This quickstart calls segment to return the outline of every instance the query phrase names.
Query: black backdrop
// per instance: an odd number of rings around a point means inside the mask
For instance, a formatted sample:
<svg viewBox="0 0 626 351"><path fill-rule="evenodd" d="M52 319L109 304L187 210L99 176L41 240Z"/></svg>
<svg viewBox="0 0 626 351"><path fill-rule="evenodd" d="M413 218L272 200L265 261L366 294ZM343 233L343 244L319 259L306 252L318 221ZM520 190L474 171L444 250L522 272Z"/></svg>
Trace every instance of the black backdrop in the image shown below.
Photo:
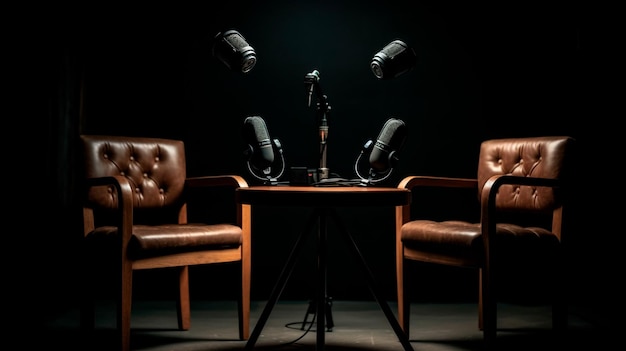
<svg viewBox="0 0 626 351"><path fill-rule="evenodd" d="M264 118L271 136L282 141L287 166L317 167L319 142L314 108L306 107L303 77L314 69L321 71L320 84L332 108L329 118L328 168L345 179L354 177L353 164L365 140L376 137L384 122L392 116L406 121L409 135L389 185L410 174L474 177L479 142L489 138L566 134L578 139L583 159L597 151L594 137L609 119L602 106L595 103L604 87L597 84L598 63L595 56L603 48L591 25L594 15L581 5L478 5L471 3L414 2L410 7L397 1L246 1L195 6L190 5L112 8L49 8L25 19L22 31L33 36L29 43L22 42L22 83L30 89L22 107L31 115L44 116L46 128L36 128L47 149L48 199L55 210L57 224L63 226L67 235L43 236L42 253L48 263L37 280L28 279L26 286L46 287L52 298L71 301L75 295L74 241L76 234L73 140L80 133L91 133L181 138L187 143L189 175L236 173L249 178L245 168L241 130L244 118L255 114ZM253 299L266 299L305 212L287 208L259 208L254 215ZM371 208L357 213L349 209L342 210L389 299L394 299L392 210ZM605 263L591 265L578 257L604 258L584 235L600 209L582 206L583 196L575 208L578 213L570 260L573 299L584 305L608 281L595 270ZM341 239L331 236L329 294L342 299L371 298ZM211 56L210 41L217 31L237 29L257 51L258 65L248 74L232 72ZM416 299L475 299L475 273L423 267L424 281L431 281ZM379 82L370 71L369 63L374 54L393 39L402 39L414 48L419 60L414 70L396 79ZM283 296L305 300L313 295L314 246L312 240L308 258L302 257ZM218 288L228 276L216 268L192 276L192 294L200 298L220 298L228 296ZM150 272L137 277L136 297L159 298L170 293ZM581 166L581 180L592 172ZM205 272L216 278L203 278Z"/></svg>

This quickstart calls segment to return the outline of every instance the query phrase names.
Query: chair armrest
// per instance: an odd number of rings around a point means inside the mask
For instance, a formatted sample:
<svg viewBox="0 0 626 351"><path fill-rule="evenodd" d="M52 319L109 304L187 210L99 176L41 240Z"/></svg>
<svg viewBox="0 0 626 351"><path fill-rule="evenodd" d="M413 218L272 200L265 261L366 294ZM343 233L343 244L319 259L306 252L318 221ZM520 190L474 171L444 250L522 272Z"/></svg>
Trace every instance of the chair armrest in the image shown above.
<svg viewBox="0 0 626 351"><path fill-rule="evenodd" d="M407 176L400 181L398 188L402 188L411 189L415 187L435 187L458 188L477 188L478 184L477 179L465 178L438 177L434 176Z"/></svg>
<svg viewBox="0 0 626 351"><path fill-rule="evenodd" d="M106 176L108 177L89 178L85 179L86 191L89 194L89 190L95 187L107 186L114 188L117 195L117 202L114 202L112 197L109 207L117 210L116 222L116 226L121 229L122 237L122 242L124 246L124 249L130 239L132 233L133 211L133 189L128 179L123 176ZM89 195L88 194L84 207L88 207L93 208L94 200L89 199Z"/></svg>
<svg viewBox="0 0 626 351"><path fill-rule="evenodd" d="M129 206L132 212L132 187L128 179L123 176L106 176L108 177L87 178L85 181L87 195L93 187L110 186L114 188L117 195L117 203L112 202L108 205L112 208L122 209ZM96 200L90 200L88 194L87 202L89 207Z"/></svg>
<svg viewBox="0 0 626 351"><path fill-rule="evenodd" d="M500 187L505 184L512 185L543 187L557 188L561 186L561 182L557 179L519 176L506 174L504 175L495 175L489 178L485 183L481 191L481 210L483 216L487 216L489 212L494 211L496 204L496 196Z"/></svg>
<svg viewBox="0 0 626 351"><path fill-rule="evenodd" d="M248 187L247 183L243 177L236 175L218 175L216 176L210 176L192 177L186 179L186 186L195 188L210 187L228 187L237 188Z"/></svg>
<svg viewBox="0 0 626 351"><path fill-rule="evenodd" d="M186 179L186 187L190 189L193 188L197 190L202 189L209 191L217 190L218 187L230 191L239 188L244 188L249 186L243 177L236 175L217 175L215 176L209 176L191 177ZM236 223L241 226L244 231L244 241L249 243L250 237L250 216L250 206L245 206L234 201L236 212ZM187 220L186 216L180 219L181 223L186 223Z"/></svg>
<svg viewBox="0 0 626 351"><path fill-rule="evenodd" d="M485 183L481 191L481 215L482 231L486 250L489 250L490 242L490 233L495 232L496 228L496 196L501 186L506 185L513 185L556 188L561 186L561 182L557 179L517 176L507 174L503 175L495 175L489 178Z"/></svg>
<svg viewBox="0 0 626 351"><path fill-rule="evenodd" d="M441 177L433 176L407 176L400 181L398 188L405 188L412 191L416 188L420 187L425 188L440 188L471 189L477 191L478 183L478 179L464 178ZM396 225L398 233L399 234L400 227L405 223L411 220L411 204L402 206L396 208Z"/></svg>

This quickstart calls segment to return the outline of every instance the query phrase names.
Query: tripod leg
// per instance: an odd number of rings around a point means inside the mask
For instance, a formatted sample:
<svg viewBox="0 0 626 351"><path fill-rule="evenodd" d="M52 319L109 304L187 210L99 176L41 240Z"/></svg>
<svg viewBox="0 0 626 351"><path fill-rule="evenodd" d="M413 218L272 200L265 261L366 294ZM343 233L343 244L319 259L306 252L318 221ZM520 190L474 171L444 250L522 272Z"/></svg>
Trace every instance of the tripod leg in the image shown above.
<svg viewBox="0 0 626 351"><path fill-rule="evenodd" d="M301 330L305 330L305 326L308 321L308 317L310 314L315 315L316 307L314 299L308 302L310 303L309 304L306 312L301 326Z"/></svg>
<svg viewBox="0 0 626 351"><path fill-rule="evenodd" d="M291 274L297 258L301 249L303 246L306 231L303 231L298 237L296 241L285 265L280 275L278 280L272 290L269 301L267 303L262 313L245 346L245 350L252 350L266 323L273 308L277 302ZM306 228L309 228L317 217L315 212L310 217Z"/></svg>
<svg viewBox="0 0 626 351"><path fill-rule="evenodd" d="M354 253L357 257L366 276L369 289L383 311L387 319L402 345L405 351L414 351L406 333L402 329L386 301L383 299L382 294L375 281L374 277L367 264L357 245L349 231L345 225L340 219L336 212L330 212L335 222L335 223L348 241Z"/></svg>
<svg viewBox="0 0 626 351"><path fill-rule="evenodd" d="M317 320L316 333L316 351L323 351L325 343L325 333L324 329L326 320L326 316L325 299L327 295L327 223L327 209L321 209L318 218L318 269L318 283L316 297L316 316Z"/></svg>

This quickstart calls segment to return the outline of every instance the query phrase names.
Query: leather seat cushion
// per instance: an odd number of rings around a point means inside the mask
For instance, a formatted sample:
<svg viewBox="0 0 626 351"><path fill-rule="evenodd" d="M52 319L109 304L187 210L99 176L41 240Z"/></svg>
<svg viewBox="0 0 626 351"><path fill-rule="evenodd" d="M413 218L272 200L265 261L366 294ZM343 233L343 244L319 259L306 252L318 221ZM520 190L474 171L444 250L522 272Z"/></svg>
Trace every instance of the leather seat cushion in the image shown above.
<svg viewBox="0 0 626 351"><path fill-rule="evenodd" d="M480 224L461 221L445 221L439 222L427 220L415 220L403 224L401 231L401 240L405 246L411 248L426 252L430 252L475 259L481 256L483 249L482 237ZM529 250L537 245L547 249L554 248L558 243L557 237L551 232L545 229L537 227L523 227L518 225L506 223L499 223L496 229L496 235L494 239L499 251L504 251L507 247L512 248L517 252L523 254L524 250Z"/></svg>
<svg viewBox="0 0 626 351"><path fill-rule="evenodd" d="M155 254L183 252L213 248L236 247L240 246L242 241L242 231L240 227L229 224L192 224L154 225L133 225L133 234L129 246L129 256L134 257L141 257L150 256ZM111 248L114 243L114 239L118 236L116 226L104 226L97 228L87 236L87 240L95 244ZM110 241L111 246L105 244Z"/></svg>

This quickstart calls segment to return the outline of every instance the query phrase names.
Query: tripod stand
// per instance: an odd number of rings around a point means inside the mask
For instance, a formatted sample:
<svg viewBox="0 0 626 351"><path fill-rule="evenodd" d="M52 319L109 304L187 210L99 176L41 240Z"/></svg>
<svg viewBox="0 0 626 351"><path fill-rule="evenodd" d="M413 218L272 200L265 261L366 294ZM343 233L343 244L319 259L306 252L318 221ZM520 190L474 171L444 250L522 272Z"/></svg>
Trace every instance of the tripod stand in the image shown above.
<svg viewBox="0 0 626 351"><path fill-rule="evenodd" d="M305 244L307 235L317 234L317 262L315 302L310 308L315 311L316 323L316 351L324 351L326 322L332 327L332 318L328 318L331 304L327 297L327 230L328 220L333 221L342 237L347 240L348 245L363 270L369 290L375 298L405 351L414 351L410 343L374 280L374 276L370 270L353 237L337 213L337 207L354 206L394 206L397 212L399 206L404 206L410 203L411 193L405 189L376 187L321 187L299 186L255 186L237 189L237 202L249 205L285 205L311 207L313 209L306 222L304 228L297 237L287 260L273 288L269 298L245 346L246 351L253 349L292 272L298 257ZM310 310L307 310L307 319Z"/></svg>

